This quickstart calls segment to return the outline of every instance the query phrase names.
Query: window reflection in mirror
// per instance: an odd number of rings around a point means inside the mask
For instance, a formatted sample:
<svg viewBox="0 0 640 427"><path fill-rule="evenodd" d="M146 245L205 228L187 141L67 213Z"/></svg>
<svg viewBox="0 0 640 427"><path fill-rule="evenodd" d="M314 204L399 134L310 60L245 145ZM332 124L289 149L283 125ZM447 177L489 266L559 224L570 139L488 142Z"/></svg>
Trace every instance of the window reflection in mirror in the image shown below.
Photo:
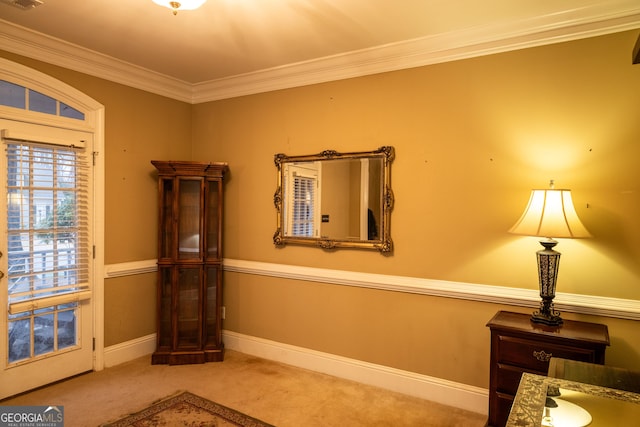
<svg viewBox="0 0 640 427"><path fill-rule="evenodd" d="M330 150L314 155L289 157L283 154L276 154L275 161L278 171L278 188L274 197L278 218L278 228L274 236L274 243L281 246L288 243L309 244L329 249L340 247L355 247L377 249L383 252L390 252L392 248L390 232L390 213L393 203L393 195L390 183L390 164L394 156L393 147L382 147L374 152L340 153Z"/></svg>
<svg viewBox="0 0 640 427"><path fill-rule="evenodd" d="M284 230L285 236L308 237L320 237L320 225L321 183L320 179L321 167L320 162L292 162L284 164L284 192L288 197L284 199L283 218L286 226Z"/></svg>

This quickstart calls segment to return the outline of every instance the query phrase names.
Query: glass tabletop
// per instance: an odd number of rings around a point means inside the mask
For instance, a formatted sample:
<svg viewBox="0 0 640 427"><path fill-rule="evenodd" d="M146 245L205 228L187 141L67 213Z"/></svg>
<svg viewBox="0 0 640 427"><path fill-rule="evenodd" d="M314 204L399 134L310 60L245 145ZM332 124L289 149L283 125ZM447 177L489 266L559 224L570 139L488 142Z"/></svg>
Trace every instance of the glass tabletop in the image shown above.
<svg viewBox="0 0 640 427"><path fill-rule="evenodd" d="M524 373L521 380L506 426L511 427L546 426L550 427L613 426L635 425L640 418L640 394L621 390L556 378Z"/></svg>

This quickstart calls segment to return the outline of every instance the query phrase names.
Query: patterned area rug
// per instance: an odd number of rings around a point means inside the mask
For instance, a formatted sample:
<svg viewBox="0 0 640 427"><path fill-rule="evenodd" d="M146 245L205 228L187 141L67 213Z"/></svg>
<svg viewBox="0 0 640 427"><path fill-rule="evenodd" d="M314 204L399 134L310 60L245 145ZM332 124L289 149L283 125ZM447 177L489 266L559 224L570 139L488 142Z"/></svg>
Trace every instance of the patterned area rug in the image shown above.
<svg viewBox="0 0 640 427"><path fill-rule="evenodd" d="M232 426L251 427L274 427L274 426L188 392L183 392L156 402L144 410L127 416L114 422L103 424L103 427L123 427L127 426L138 427L182 426L195 427L228 427Z"/></svg>

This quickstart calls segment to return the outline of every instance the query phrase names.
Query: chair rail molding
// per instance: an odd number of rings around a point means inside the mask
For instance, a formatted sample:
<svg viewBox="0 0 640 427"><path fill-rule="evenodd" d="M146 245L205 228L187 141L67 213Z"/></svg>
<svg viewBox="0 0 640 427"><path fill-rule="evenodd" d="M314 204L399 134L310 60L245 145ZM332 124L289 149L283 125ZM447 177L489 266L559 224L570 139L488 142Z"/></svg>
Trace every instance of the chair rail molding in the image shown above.
<svg viewBox="0 0 640 427"><path fill-rule="evenodd" d="M509 305L535 308L539 306L539 291L537 290L438 280L422 278L367 273L278 264L229 259L225 259L223 263L225 271L293 279L400 292ZM562 293L558 293L554 301L557 309L568 312L633 320L640 320L640 301L597 296Z"/></svg>
<svg viewBox="0 0 640 427"><path fill-rule="evenodd" d="M232 259L223 259L223 271L333 284L424 295L533 308L539 307L539 290L527 289L420 278L318 268ZM640 320L640 301L607 297L566 293L558 293L554 301L556 308L564 312L601 316L631 320ZM157 271L156 259L105 265L105 279L149 273Z"/></svg>
<svg viewBox="0 0 640 427"><path fill-rule="evenodd" d="M130 262L126 262L106 265L104 269L104 278L106 279L147 273L157 272L157 259L147 260Z"/></svg>

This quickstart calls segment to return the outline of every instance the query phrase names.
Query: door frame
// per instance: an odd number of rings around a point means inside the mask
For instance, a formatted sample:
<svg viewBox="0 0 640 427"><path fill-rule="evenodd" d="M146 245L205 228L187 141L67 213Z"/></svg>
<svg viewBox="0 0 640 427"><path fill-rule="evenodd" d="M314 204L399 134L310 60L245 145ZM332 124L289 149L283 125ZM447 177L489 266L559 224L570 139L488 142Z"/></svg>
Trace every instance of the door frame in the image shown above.
<svg viewBox="0 0 640 427"><path fill-rule="evenodd" d="M104 159L104 127L105 109L103 105L71 86L49 75L4 58L0 58L0 79L5 80L35 90L65 103L85 113L85 120L83 121L8 107L0 106L0 118L33 123L48 126L58 126L90 132L94 135L94 186L93 192L94 220L94 228L93 233L95 248L95 253L93 275L93 329L95 341L93 355L93 371L99 371L104 369L104 226L104 194L105 182Z"/></svg>

